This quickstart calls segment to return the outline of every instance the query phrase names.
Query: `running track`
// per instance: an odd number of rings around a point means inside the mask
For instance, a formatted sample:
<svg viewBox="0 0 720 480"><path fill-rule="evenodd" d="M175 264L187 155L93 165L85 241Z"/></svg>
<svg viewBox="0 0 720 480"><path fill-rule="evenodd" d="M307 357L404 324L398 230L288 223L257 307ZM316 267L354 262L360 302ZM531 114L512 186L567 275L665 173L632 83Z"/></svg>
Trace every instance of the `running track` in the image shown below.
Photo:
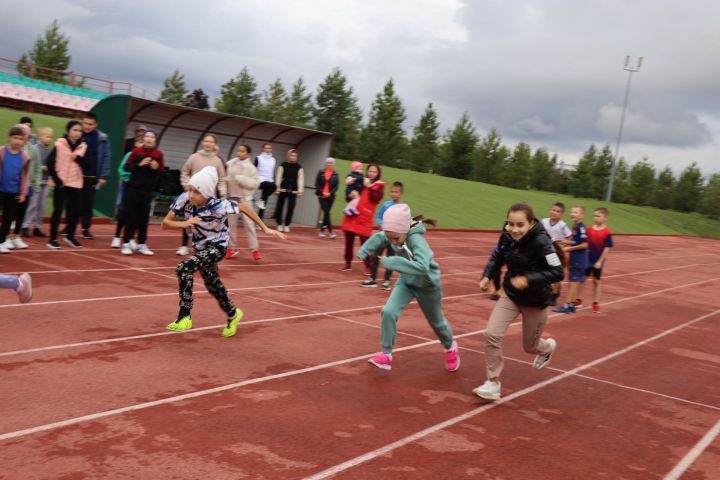
<svg viewBox="0 0 720 480"><path fill-rule="evenodd" d="M260 237L264 260L253 264L246 252L221 264L222 277L245 316L236 338L222 339L223 315L207 293L197 294L193 330L180 334L163 330L176 313L176 235L151 227L151 241L157 256L124 258L109 248L111 226L97 226L98 239L79 250L50 251L34 240L30 249L0 257L0 272L32 272L36 289L33 303L19 306L11 292L0 292L0 317L4 331L0 343L0 479L270 479L467 478L490 479L720 479L720 250L718 241L679 237L618 237L605 272L602 314L594 315L586 308L573 315L553 316L545 332L558 340L559 348L551 366L539 373L529 368L533 357L522 352L519 325L512 326L505 341L506 366L501 402L485 403L469 394L483 379L482 332L493 304L476 286L496 234L432 232L427 236L442 268L446 311L462 349L462 368L454 374L444 371L442 350L414 303L400 320L394 369L389 373L370 367L365 360L379 348L379 313L388 292L359 288L363 271L341 272L342 242L316 239L312 230L294 229L287 242Z"/></svg>

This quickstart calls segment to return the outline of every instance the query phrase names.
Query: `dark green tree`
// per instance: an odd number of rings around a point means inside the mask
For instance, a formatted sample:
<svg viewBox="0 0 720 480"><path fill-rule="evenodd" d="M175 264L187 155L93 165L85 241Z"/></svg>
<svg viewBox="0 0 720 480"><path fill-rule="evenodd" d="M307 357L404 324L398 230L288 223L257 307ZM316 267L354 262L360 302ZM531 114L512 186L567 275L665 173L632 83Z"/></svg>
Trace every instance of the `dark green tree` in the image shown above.
<svg viewBox="0 0 720 480"><path fill-rule="evenodd" d="M620 203L628 203L629 199L629 168L627 163L622 156L618 161L616 168L615 180L613 190L613 201Z"/></svg>
<svg viewBox="0 0 720 480"><path fill-rule="evenodd" d="M691 212L696 211L702 190L702 174L695 161L683 170L678 180L674 190L673 201L673 209L684 212Z"/></svg>
<svg viewBox="0 0 720 480"><path fill-rule="evenodd" d="M557 193L567 193L567 173L565 169L564 162L559 162L557 154L553 154L549 162L553 165L553 170L549 178L547 189L549 191Z"/></svg>
<svg viewBox="0 0 720 480"><path fill-rule="evenodd" d="M606 144L595 156L591 172L592 180L590 184L590 197L598 199L604 199L606 195L611 171L613 156L610 146Z"/></svg>
<svg viewBox="0 0 720 480"><path fill-rule="evenodd" d="M556 168L557 156L554 157L555 162L552 161L546 149L544 148L538 148L533 155L530 164L530 187L537 190L547 191L551 191L551 187Z"/></svg>
<svg viewBox="0 0 720 480"><path fill-rule="evenodd" d="M257 116L261 119L268 121L280 123L288 123L289 115L289 99L284 87L280 79L276 79L263 93L262 103L258 111Z"/></svg>
<svg viewBox="0 0 720 480"><path fill-rule="evenodd" d="M529 145L523 142L519 142L516 146L505 167L502 178L502 184L507 187L519 189L527 189L530 184L530 170L532 153Z"/></svg>
<svg viewBox="0 0 720 480"><path fill-rule="evenodd" d="M171 76L166 78L163 83L163 88L157 101L180 105L184 105L188 94L185 82L184 77L177 68L176 68Z"/></svg>
<svg viewBox="0 0 720 480"><path fill-rule="evenodd" d="M656 183L656 190L653 205L658 208L663 209L667 209L671 208L675 185L675 179L672 171L670 167L666 167L658 175Z"/></svg>
<svg viewBox="0 0 720 480"><path fill-rule="evenodd" d="M633 204L642 206L651 205L654 199L656 183L655 178L655 169L648 161L646 157L640 162L634 164L630 171L628 192L629 198L629 202Z"/></svg>
<svg viewBox="0 0 720 480"><path fill-rule="evenodd" d="M220 98L216 100L215 107L220 112L244 116L254 117L259 113L259 109L261 105L261 97L257 90L257 84L253 77L249 74L247 67L243 67L242 71L236 76L221 86L221 94Z"/></svg>
<svg viewBox="0 0 720 480"><path fill-rule="evenodd" d="M710 178L707 184L704 188L698 206L698 211L712 218L716 219L720 218L720 174L713 174Z"/></svg>
<svg viewBox="0 0 720 480"><path fill-rule="evenodd" d="M406 118L405 110L400 99L395 92L393 79L389 79L384 86L383 91L377 94L372 104L367 125L362 133L363 152L365 159L372 160L384 165L405 166L404 158L406 144L406 140L402 125Z"/></svg>
<svg viewBox="0 0 720 480"><path fill-rule="evenodd" d="M357 158L359 151L358 144L362 115L357 99L353 92L353 88L349 86L346 78L338 67L330 73L318 87L314 111L317 129L333 133L334 135L333 153L336 157L348 159Z"/></svg>
<svg viewBox="0 0 720 480"><path fill-rule="evenodd" d="M291 93L288 100L288 108L287 106L288 116L287 121L290 125L310 128L313 126L312 121L313 113L312 94L308 92L302 76L293 84Z"/></svg>
<svg viewBox="0 0 720 480"><path fill-rule="evenodd" d="M445 176L463 179L469 179L472 173L473 167L478 141L478 136L475 129L466 111L452 130L447 133L443 147L441 158L442 162L440 172Z"/></svg>
<svg viewBox="0 0 720 480"><path fill-rule="evenodd" d="M500 185L501 181L502 173L510 156L508 150L502 145L502 137L496 129L492 128L484 138L479 143L475 157L473 179L482 182Z"/></svg>
<svg viewBox="0 0 720 480"><path fill-rule="evenodd" d="M437 117L437 113L434 109L432 103L429 103L426 108L418 123L413 129L413 137L410 143L408 154L408 163L407 167L413 170L423 172L432 172L438 164L439 156L439 149L438 145L439 135L438 131L439 127L439 123Z"/></svg>
<svg viewBox="0 0 720 480"><path fill-rule="evenodd" d="M570 172L568 176L568 191L571 195L579 197L590 198L592 193L593 175L592 176L593 167L597 155L597 151L594 145L591 145L587 151L583 155L579 161L574 171Z"/></svg>
<svg viewBox="0 0 720 480"><path fill-rule="evenodd" d="M57 20L54 20L45 30L43 36L38 36L30 52L22 54L19 60L17 71L22 75L58 83L69 83L70 79L66 78L65 74L61 73L69 68L71 60L69 52L69 44L70 38L60 31L60 26ZM27 64L53 69L61 72L58 72L40 69L35 70Z"/></svg>

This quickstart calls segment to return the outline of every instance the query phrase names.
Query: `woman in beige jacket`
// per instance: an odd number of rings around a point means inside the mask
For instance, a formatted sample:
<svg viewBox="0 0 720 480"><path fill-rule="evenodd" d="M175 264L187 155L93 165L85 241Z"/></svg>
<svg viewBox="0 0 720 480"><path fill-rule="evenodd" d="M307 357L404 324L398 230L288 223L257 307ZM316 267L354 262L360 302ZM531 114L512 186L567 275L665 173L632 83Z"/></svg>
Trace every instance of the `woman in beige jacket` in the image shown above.
<svg viewBox="0 0 720 480"><path fill-rule="evenodd" d="M257 169L250 159L251 148L247 145L242 144L237 147L236 154L237 156L228 162L227 171L227 188L228 198L239 203L248 203L252 209L252 199L260 184ZM254 221L245 215L241 214L252 257L256 261L261 259ZM238 214L229 214L228 219L230 239L225 259L238 255L237 240L237 230Z"/></svg>
<svg viewBox="0 0 720 480"><path fill-rule="evenodd" d="M227 193L226 169L223 161L216 155L217 140L215 134L206 134L203 138L201 144L202 148L190 156L181 169L181 183L183 188L187 190L188 182L193 175L207 166L215 167L218 175L217 196L221 198L226 198ZM177 255L185 256L189 254L189 250L187 246L189 239L187 231L183 228L182 243L180 247L176 252Z"/></svg>

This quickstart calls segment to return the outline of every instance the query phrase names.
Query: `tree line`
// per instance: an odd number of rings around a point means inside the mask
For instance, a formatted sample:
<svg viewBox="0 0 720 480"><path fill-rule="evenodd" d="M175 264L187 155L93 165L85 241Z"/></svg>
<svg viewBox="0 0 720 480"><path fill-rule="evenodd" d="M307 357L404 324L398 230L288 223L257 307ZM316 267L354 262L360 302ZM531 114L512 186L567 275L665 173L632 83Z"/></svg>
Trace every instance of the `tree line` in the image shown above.
<svg viewBox="0 0 720 480"><path fill-rule="evenodd" d="M340 68L333 69L318 86L313 95L301 76L288 89L280 78L261 91L246 66L237 75L223 84L213 106L216 111L331 132L335 135L333 154L338 158L372 160L384 165L521 189L533 189L604 200L610 175L613 157L610 146L590 146L574 167L569 167L544 148L534 150L524 141L511 148L504 146L500 132L492 128L484 137L478 133L467 112L444 134L440 133L438 115L432 103L428 104L408 137L403 127L407 118L404 105L396 92L393 78L388 80L372 102L366 123L357 96ZM704 179L696 163L689 165L676 177L669 166L659 171L646 158L631 165L623 157L617 161L612 201L686 212L697 212L720 219L720 173ZM20 57L17 73L62 83L69 81L66 77L50 71L31 72L28 63L64 71L70 66L69 38L61 32L59 22L53 21L37 39L31 50ZM165 81L158 101L209 109L211 105L202 89L187 90L183 74L177 68Z"/></svg>

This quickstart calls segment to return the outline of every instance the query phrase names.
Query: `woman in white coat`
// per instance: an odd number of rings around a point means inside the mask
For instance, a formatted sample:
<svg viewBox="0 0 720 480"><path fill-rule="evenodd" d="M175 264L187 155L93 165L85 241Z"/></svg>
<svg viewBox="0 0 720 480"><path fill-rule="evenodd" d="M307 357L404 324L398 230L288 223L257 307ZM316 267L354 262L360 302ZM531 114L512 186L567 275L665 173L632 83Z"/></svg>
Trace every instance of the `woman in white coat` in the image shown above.
<svg viewBox="0 0 720 480"><path fill-rule="evenodd" d="M251 148L247 145L242 144L237 147L236 156L227 163L227 181L228 199L241 203L247 203L252 205L252 198L260 184L257 169L250 159ZM260 252L254 223L245 215L241 214L245 231L252 257L256 262L262 258ZM226 258L231 258L239 253L237 246L237 232L238 214L228 215L230 238Z"/></svg>

